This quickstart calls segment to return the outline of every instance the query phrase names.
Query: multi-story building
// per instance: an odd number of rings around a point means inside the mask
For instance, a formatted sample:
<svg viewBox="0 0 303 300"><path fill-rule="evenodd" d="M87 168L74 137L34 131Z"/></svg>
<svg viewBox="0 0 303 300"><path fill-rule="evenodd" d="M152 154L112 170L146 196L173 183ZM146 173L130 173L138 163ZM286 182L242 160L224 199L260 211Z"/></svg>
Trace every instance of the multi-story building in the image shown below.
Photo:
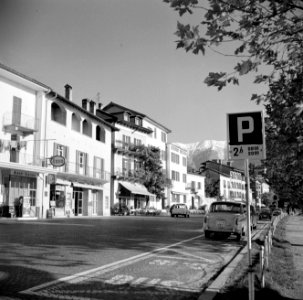
<svg viewBox="0 0 303 300"><path fill-rule="evenodd" d="M107 122L96 114L96 104L93 100L82 99L82 107L74 103L72 97L72 90L70 86L66 84L64 97L53 91L49 94L45 108L45 127L41 132L41 139L47 141L44 151L48 157L57 156L63 156L65 159L65 165L61 167L54 167L57 171L56 178L50 184L50 201L55 216L73 215L78 216L106 216L110 215L110 186L111 164L111 142L113 133L117 130L114 126Z"/></svg>
<svg viewBox="0 0 303 300"><path fill-rule="evenodd" d="M112 135L116 128L95 114L95 102L86 100L83 101L83 108L72 102L72 91L70 86L66 85L66 93L64 97L58 94L45 85L5 66L0 65L0 98L2 106L0 122L1 126L0 137L0 182L1 186L0 203L7 215L9 209L10 215L21 215L18 210L22 206L23 216L46 217L49 211L56 216L69 216L73 214L77 216L110 215L110 182L111 160L111 145ZM23 196L23 204L19 205L20 201Z"/></svg>
<svg viewBox="0 0 303 300"><path fill-rule="evenodd" d="M244 171L234 168L229 165L225 165L220 162L222 161L207 161L203 164L202 173L206 176L205 183L206 194L212 197L219 199L241 201L245 201L245 180Z"/></svg>
<svg viewBox="0 0 303 300"><path fill-rule="evenodd" d="M47 175L56 173L56 170L48 170L43 163L47 157L41 154L40 145L46 141L41 141L41 129L44 128L41 118L42 108L42 103L46 103L46 95L50 92L50 88L43 84L16 71L1 64L0 67L0 100L1 104L0 121L0 203L2 216L13 216L40 217L45 214L47 206L45 199L45 194L47 191L45 187Z"/></svg>
<svg viewBox="0 0 303 300"><path fill-rule="evenodd" d="M187 200L189 194L187 189L187 151L178 145L173 143L169 143L171 144L167 144L167 177L171 180L172 184L168 189L167 194L167 199L166 206L170 206L175 203L188 203L188 198Z"/></svg>
<svg viewBox="0 0 303 300"><path fill-rule="evenodd" d="M150 193L143 184L138 183L138 176L140 176L140 170L142 166L142 160L139 153L136 150L136 146L140 145L157 147L160 151L160 156L164 173L166 169L166 150L167 136L171 131L162 125L144 114L113 102L111 102L102 108L103 117L110 122L112 122L119 131L115 132L112 142L113 146L113 172L112 182L111 205L117 203L124 204L130 207L137 208L149 207L162 208L163 204L162 199L157 199L154 194Z"/></svg>
<svg viewBox="0 0 303 300"><path fill-rule="evenodd" d="M199 207L203 207L208 208L210 204L208 200L206 199L205 194L205 176L193 171L188 170L187 175L187 181L186 188L188 192L188 199L187 203L189 207L198 209Z"/></svg>

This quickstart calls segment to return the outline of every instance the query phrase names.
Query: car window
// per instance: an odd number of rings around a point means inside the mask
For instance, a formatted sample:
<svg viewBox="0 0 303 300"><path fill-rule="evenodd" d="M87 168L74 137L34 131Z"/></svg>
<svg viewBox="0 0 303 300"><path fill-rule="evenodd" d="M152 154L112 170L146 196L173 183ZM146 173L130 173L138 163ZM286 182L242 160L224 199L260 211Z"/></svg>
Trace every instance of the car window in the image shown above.
<svg viewBox="0 0 303 300"><path fill-rule="evenodd" d="M210 212L225 212L240 213L241 211L241 206L240 204L232 203L220 203L216 204L213 204L211 207Z"/></svg>

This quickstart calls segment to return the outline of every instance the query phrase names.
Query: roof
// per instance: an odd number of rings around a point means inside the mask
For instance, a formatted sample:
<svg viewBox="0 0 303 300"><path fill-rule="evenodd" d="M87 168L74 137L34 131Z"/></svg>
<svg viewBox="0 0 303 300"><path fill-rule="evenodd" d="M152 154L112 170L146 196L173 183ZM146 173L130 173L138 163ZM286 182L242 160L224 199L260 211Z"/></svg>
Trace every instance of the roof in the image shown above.
<svg viewBox="0 0 303 300"><path fill-rule="evenodd" d="M17 71L1 63L0 64L0 75L5 72L11 74L11 76L10 76L7 74L5 74L5 77L7 77L24 85L25 84L21 82L23 81L21 80L26 81L32 84L32 88L35 89L38 87L46 91L50 91L51 89L51 88L44 84L36 80Z"/></svg>
<svg viewBox="0 0 303 300"><path fill-rule="evenodd" d="M126 107L111 101L111 102L103 107L103 110L107 110L112 107L116 107L121 109L121 110L129 112L135 115L140 116L143 118L149 119L151 122L158 126L163 128L167 133L171 133L171 130L164 126L158 122L154 120L148 116L142 113Z"/></svg>
<svg viewBox="0 0 303 300"><path fill-rule="evenodd" d="M119 131L119 129L115 127L115 126L104 120L100 117L96 115L91 113L80 106L74 102L67 99L61 95L52 90L51 89L50 95L51 95L59 100L65 104L69 105L77 109L83 113L87 114L88 116L106 125L115 131Z"/></svg>

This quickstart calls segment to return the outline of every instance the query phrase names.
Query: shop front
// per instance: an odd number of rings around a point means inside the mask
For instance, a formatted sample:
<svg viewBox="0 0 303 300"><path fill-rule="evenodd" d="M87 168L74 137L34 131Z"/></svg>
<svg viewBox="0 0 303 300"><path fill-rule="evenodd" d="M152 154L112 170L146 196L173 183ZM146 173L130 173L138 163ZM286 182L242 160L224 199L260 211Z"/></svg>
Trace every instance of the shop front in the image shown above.
<svg viewBox="0 0 303 300"><path fill-rule="evenodd" d="M37 198L39 193L38 192L38 183L41 178L39 177L39 173L14 169L1 169L1 199L1 216L6 217L39 217L41 208L41 203Z"/></svg>

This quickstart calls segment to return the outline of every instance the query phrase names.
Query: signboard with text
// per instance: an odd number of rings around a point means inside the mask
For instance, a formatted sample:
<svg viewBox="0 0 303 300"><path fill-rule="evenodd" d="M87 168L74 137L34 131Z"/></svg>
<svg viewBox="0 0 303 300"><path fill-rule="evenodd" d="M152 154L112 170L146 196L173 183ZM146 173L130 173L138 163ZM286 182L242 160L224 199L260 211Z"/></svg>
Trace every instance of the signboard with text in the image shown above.
<svg viewBox="0 0 303 300"><path fill-rule="evenodd" d="M228 158L231 160L242 160L244 159L257 160L266 159L265 139L264 120L263 111L258 112L236 113L227 115L227 123L228 145Z"/></svg>

